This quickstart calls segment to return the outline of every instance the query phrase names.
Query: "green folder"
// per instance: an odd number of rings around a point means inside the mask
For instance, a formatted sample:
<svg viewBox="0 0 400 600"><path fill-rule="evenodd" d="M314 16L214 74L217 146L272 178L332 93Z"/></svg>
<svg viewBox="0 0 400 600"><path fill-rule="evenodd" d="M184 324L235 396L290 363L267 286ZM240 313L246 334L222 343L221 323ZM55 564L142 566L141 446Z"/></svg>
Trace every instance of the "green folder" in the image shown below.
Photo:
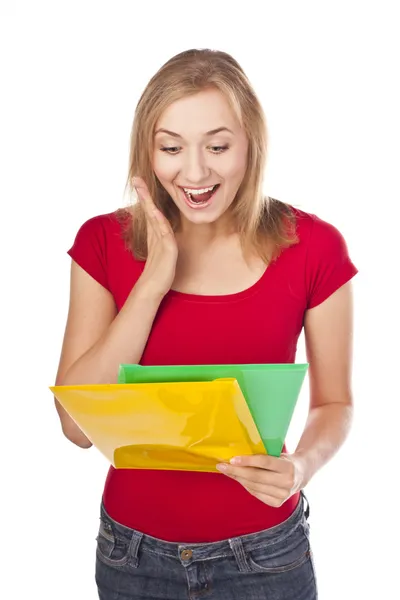
<svg viewBox="0 0 400 600"><path fill-rule="evenodd" d="M268 455L280 456L286 436L308 367L308 363L302 364L287 364L254 364L220 365L154 366L146 366L126 364L121 364L119 370L118 383L150 383L210 381L223 378L234 378L238 381Z"/></svg>

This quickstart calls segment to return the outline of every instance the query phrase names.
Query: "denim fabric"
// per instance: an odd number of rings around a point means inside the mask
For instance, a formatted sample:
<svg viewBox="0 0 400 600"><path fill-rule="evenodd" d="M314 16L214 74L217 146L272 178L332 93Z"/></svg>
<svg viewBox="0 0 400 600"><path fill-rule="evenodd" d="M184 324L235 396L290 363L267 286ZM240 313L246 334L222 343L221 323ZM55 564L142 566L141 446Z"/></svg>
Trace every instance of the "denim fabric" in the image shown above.
<svg viewBox="0 0 400 600"><path fill-rule="evenodd" d="M194 599L215 600L317 600L316 582L309 538L308 512L304 512L303 495L294 513L282 524L263 531L219 542L195 544L181 544L162 541L121 525L110 518L102 505L97 543L96 580L100 600L190 600Z"/></svg>

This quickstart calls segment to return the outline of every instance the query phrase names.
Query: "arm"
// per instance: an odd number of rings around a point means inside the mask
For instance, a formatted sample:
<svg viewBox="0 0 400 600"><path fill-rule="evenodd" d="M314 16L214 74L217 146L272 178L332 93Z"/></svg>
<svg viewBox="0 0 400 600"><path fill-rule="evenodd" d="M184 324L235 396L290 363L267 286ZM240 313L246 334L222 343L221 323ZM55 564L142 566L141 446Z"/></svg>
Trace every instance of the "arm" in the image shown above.
<svg viewBox="0 0 400 600"><path fill-rule="evenodd" d="M122 309L118 314L112 294L73 261L71 270L70 303L60 362L56 379L56 385L68 385L116 383L120 363L139 363L145 347L156 315L163 298L170 288L174 279L178 250L173 231L167 219L154 205L144 181L137 178L135 183L142 208L146 219L148 255L143 272L130 293ZM83 448L89 448L92 444L56 399L56 407L61 421L63 432L70 441Z"/></svg>
<svg viewBox="0 0 400 600"><path fill-rule="evenodd" d="M305 428L294 454L277 457L261 455L238 457L233 458L230 464L221 464L216 466L221 472L238 481L253 495L265 503L276 507L280 506L293 494L306 486L315 473L333 456L343 443L349 430L352 416L351 372L352 352L352 284L348 282L340 288L321 304L309 310L305 319L305 330L307 354L309 363L310 391L310 411Z"/></svg>
<svg viewBox="0 0 400 600"><path fill-rule="evenodd" d="M133 289L119 315L111 293L98 283L73 261L71 268L70 303L61 356L56 379L56 385L67 385L112 383L116 382L119 365L123 363L139 363L162 297L147 292L147 287L138 283ZM62 407L59 402L55 400L64 435L72 442L84 448L89 448L92 444Z"/></svg>
<svg viewBox="0 0 400 600"><path fill-rule="evenodd" d="M353 310L352 289L350 282L343 286L320 305L307 311L305 321L305 334L307 353L309 364L310 392L310 408L306 426L294 454L301 459L304 479L303 487L323 465L327 463L345 441L352 421L353 408L351 386Z"/></svg>

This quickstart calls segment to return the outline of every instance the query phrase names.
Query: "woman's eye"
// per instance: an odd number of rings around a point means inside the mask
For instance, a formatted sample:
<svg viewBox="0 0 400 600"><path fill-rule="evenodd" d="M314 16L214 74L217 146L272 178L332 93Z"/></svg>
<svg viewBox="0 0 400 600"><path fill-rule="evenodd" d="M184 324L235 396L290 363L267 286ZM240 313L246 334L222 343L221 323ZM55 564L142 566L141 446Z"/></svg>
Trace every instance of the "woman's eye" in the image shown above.
<svg viewBox="0 0 400 600"><path fill-rule="evenodd" d="M228 146L213 146L209 148L211 149L211 151L216 154L220 154L228 149Z"/></svg>
<svg viewBox="0 0 400 600"><path fill-rule="evenodd" d="M161 151L172 155L178 154L181 150L181 148L179 147L161 147ZM208 148L212 153L216 154L220 154L227 150L228 150L229 146L212 146Z"/></svg>
<svg viewBox="0 0 400 600"><path fill-rule="evenodd" d="M176 154L179 152L180 148L178 147L163 147L162 146L161 151L171 154Z"/></svg>

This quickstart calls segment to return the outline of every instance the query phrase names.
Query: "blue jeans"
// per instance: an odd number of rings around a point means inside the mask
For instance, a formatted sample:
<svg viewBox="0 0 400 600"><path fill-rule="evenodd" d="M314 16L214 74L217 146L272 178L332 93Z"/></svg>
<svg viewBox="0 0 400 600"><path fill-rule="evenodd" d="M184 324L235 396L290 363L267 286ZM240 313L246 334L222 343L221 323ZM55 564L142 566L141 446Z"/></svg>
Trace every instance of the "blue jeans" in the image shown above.
<svg viewBox="0 0 400 600"><path fill-rule="evenodd" d="M99 532L97 541L96 580L100 600L190 600L194 599L209 600L317 600L317 590L313 563L309 540L308 510L304 511L303 494L296 509L285 522L267 530L219 542L192 544L182 544L162 541L121 525L110 518L102 505Z"/></svg>

